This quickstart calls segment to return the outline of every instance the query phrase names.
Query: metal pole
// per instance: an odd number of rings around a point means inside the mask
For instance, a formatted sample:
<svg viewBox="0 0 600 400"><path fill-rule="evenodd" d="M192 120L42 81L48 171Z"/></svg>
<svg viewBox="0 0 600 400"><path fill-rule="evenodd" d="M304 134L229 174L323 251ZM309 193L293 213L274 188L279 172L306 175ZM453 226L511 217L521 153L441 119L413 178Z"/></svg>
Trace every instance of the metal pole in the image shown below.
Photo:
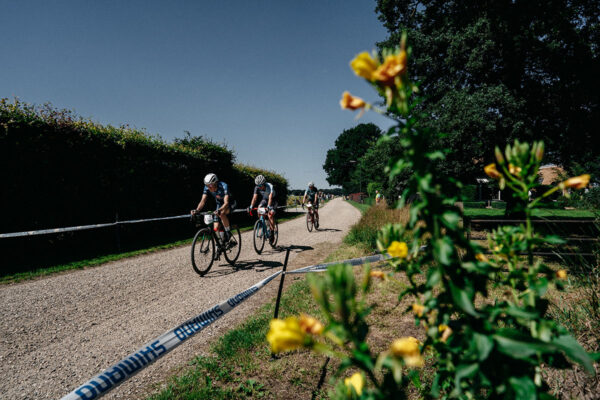
<svg viewBox="0 0 600 400"><path fill-rule="evenodd" d="M280 301L282 293L283 285L286 273L287 266L290 252L290 248L288 248L286 252L286 255L280 280L280 283L277 296L275 308L274 316L275 320L278 316Z"/></svg>

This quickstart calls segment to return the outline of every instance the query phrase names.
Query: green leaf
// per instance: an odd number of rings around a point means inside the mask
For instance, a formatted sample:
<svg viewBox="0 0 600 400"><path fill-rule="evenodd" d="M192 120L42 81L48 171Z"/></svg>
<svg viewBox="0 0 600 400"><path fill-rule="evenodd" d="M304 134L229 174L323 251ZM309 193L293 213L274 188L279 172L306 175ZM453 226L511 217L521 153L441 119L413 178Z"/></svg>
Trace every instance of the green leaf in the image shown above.
<svg viewBox="0 0 600 400"><path fill-rule="evenodd" d="M537 392L536 387L533 381L528 377L523 377L512 377L508 380L511 386L515 393L515 398L521 400L537 400Z"/></svg>
<svg viewBox="0 0 600 400"><path fill-rule="evenodd" d="M467 291L455 286L450 280L449 284L451 292L452 297L456 305L469 315L478 317L482 315L476 311L473 304L472 300L468 294Z"/></svg>
<svg viewBox="0 0 600 400"><path fill-rule="evenodd" d="M478 354L478 360L482 361L486 359L493 348L494 344L493 340L490 336L478 333L474 333L473 337L474 337L477 350Z"/></svg>
<svg viewBox="0 0 600 400"><path fill-rule="evenodd" d="M595 370L593 366L593 361L589 354L582 347L572 336L568 335L562 335L555 339L554 339L552 343L562 350L570 358L585 367L588 372L595 375Z"/></svg>
<svg viewBox="0 0 600 400"><path fill-rule="evenodd" d="M433 244L434 254L437 260L443 265L452 265L453 255L454 251L453 244L450 238L444 237L445 238L437 239Z"/></svg>
<svg viewBox="0 0 600 400"><path fill-rule="evenodd" d="M556 345L533 340L523 340L524 338L531 339L523 336L521 340L517 339L517 334L513 338L500 334L495 334L493 337L499 351L508 356L517 359L526 359L537 353L547 353L556 351Z"/></svg>
<svg viewBox="0 0 600 400"><path fill-rule="evenodd" d="M445 226L449 228L449 229L456 230L461 219L460 215L458 213L450 211L449 211L442 213L442 220Z"/></svg>
<svg viewBox="0 0 600 400"><path fill-rule="evenodd" d="M429 274L427 282L427 288L431 288L435 286L441 281L442 275L442 274L439 268L431 267L429 271Z"/></svg>

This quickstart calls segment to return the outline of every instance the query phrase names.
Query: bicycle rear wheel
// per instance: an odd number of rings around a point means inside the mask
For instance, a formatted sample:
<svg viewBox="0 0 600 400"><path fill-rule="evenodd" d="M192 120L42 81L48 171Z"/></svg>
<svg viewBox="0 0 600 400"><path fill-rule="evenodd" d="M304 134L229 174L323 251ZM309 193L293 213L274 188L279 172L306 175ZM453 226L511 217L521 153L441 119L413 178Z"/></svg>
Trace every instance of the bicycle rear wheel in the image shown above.
<svg viewBox="0 0 600 400"><path fill-rule="evenodd" d="M265 239L265 235L263 222L259 219L260 220L257 220L254 226L253 235L253 242L256 253L260 255L264 247Z"/></svg>
<svg viewBox="0 0 600 400"><path fill-rule="evenodd" d="M228 243L225 244L226 248L224 252L225 258L230 265L234 266L240 254L241 248L241 234L237 226L231 226L231 232L230 230L232 236Z"/></svg>
<svg viewBox="0 0 600 400"><path fill-rule="evenodd" d="M191 248L191 259L193 268L195 272L202 276L206 274L210 269L214 261L215 250L215 246L211 231L207 227L198 231L195 236Z"/></svg>
<svg viewBox="0 0 600 400"><path fill-rule="evenodd" d="M312 232L313 226L313 221L312 216L310 212L308 212L306 216L306 218L307 228L309 232Z"/></svg>
<svg viewBox="0 0 600 400"><path fill-rule="evenodd" d="M274 230L271 231L271 235L269 239L269 244L270 242L271 247L275 248L277 244L278 240L278 223L276 219L274 221Z"/></svg>

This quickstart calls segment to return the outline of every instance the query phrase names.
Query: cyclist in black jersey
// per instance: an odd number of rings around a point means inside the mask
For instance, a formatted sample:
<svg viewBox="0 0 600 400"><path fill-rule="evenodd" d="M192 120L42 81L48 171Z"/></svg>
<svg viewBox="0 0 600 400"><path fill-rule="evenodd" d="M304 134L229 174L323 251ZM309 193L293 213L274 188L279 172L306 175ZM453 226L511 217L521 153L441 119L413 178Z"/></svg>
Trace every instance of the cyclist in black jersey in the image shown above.
<svg viewBox="0 0 600 400"><path fill-rule="evenodd" d="M304 197L302 203L303 205L308 201L312 203L313 207L313 211L315 214L315 219L317 222L319 217L318 213L319 201L318 190L312 181L308 183L308 187L304 194Z"/></svg>
<svg viewBox="0 0 600 400"><path fill-rule="evenodd" d="M260 198L260 201L257 207L264 207L268 208L268 216L270 228L273 230L274 228L274 217L277 206L277 202L275 198L276 194L273 185L270 183L266 182L266 178L262 175L258 175L255 179L255 185L253 196L250 204L249 211L253 208L258 199Z"/></svg>
<svg viewBox="0 0 600 400"><path fill-rule="evenodd" d="M232 237L230 230L230 224L228 216L233 208L235 208L235 201L229 190L228 186L225 182L219 181L215 173L208 173L204 179L204 185L203 195L196 209L190 211L192 215L200 212L204 207L209 194L214 198L217 207L215 211L222 221L227 241ZM218 221L214 223L215 231L218 227Z"/></svg>

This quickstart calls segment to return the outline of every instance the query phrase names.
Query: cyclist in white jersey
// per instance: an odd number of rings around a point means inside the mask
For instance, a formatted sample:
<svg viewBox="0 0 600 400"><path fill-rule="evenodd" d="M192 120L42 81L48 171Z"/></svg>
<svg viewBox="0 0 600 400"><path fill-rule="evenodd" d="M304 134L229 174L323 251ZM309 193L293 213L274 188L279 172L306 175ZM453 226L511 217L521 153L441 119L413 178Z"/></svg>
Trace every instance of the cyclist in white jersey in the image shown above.
<svg viewBox="0 0 600 400"><path fill-rule="evenodd" d="M273 185L270 183L266 182L266 178L262 175L258 175L255 179L255 185L253 196L248 210L252 209L259 198L261 199L257 207L267 207L268 211L268 217L271 230L275 229L274 228L274 219L275 211L277 207L277 202L275 198L276 194Z"/></svg>
<svg viewBox="0 0 600 400"><path fill-rule="evenodd" d="M224 228L227 242L232 236L230 230L230 224L228 216L233 208L235 208L235 203L226 183L218 180L218 177L213 173L208 173L204 179L204 185L203 195L196 209L190 211L192 215L199 213L203 209L209 195L211 195L215 200L217 208L215 212L221 219ZM219 223L215 221L214 228L217 229Z"/></svg>

